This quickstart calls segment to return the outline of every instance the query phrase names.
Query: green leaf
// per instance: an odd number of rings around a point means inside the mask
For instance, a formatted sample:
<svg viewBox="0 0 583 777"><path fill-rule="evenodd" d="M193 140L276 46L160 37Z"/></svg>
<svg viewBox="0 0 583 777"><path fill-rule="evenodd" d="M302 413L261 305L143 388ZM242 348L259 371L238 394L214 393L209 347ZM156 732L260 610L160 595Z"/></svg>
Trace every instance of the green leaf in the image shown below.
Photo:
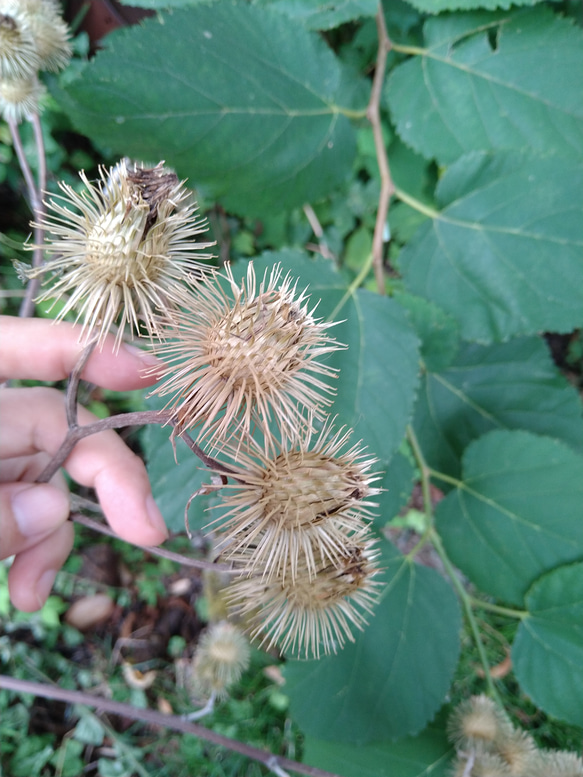
<svg viewBox="0 0 583 777"><path fill-rule="evenodd" d="M412 5L422 12L430 14L436 14L445 11L452 11L457 10L464 11L476 9L495 10L493 9L501 8L506 10L513 6L533 6L542 0L408 0Z"/></svg>
<svg viewBox="0 0 583 777"><path fill-rule="evenodd" d="M176 457L170 440L171 428L154 424L147 426L143 436L144 453L154 498L171 532L185 533L185 509L189 499L202 485L211 483L211 475L202 463L190 450L182 440L176 440ZM213 519L208 510L217 499L211 495L201 495L193 500L188 511L188 525L191 531L200 531ZM165 406L167 398L151 397L146 400L147 410L157 410Z"/></svg>
<svg viewBox="0 0 583 777"><path fill-rule="evenodd" d="M309 30L328 30L350 21L374 16L378 8L378 0L342 0L338 2L331 2L327 0L255 0L256 6L272 8L286 14L295 21L301 22Z"/></svg>
<svg viewBox="0 0 583 777"><path fill-rule="evenodd" d="M408 311L411 322L421 340L421 357L427 370L431 372L438 372L447 368L455 356L459 346L459 327L456 320L436 305L420 297L401 293L395 295L395 299L404 309Z"/></svg>
<svg viewBox="0 0 583 777"><path fill-rule="evenodd" d="M545 713L583 727L583 598L583 562L556 569L542 577L533 584L525 597L529 614L520 624L512 650L513 667L522 688Z"/></svg>
<svg viewBox="0 0 583 777"><path fill-rule="evenodd" d="M108 49L100 52L83 71L82 76L57 95L76 127L91 139L120 153L156 162L163 158L207 197L220 198L228 210L256 215L301 205L326 195L348 178L355 153L355 134L347 116L364 116L367 98L365 83L339 61L318 34L309 32L276 11L226 2L181 9L146 20L138 27L117 31L108 37Z"/></svg>
<svg viewBox="0 0 583 777"><path fill-rule="evenodd" d="M461 621L459 605L451 587L435 570L417 565L398 554L388 543L384 543L382 563L387 584L368 627L338 654L315 661L288 661L285 666L286 692L290 698L290 708L294 719L308 737L360 744L377 740L389 740L418 733L433 717L444 700L457 662Z"/></svg>
<svg viewBox="0 0 583 777"><path fill-rule="evenodd" d="M452 754L452 748L447 739L444 728L432 725L416 737L403 739L397 742L375 742L358 747L350 743L325 741L306 736L304 742L304 760L311 765L348 777L427 777L445 777L450 774L449 761Z"/></svg>
<svg viewBox="0 0 583 777"><path fill-rule="evenodd" d="M415 471L411 462L405 455L398 451L391 460L386 469L383 479L375 484L384 490L374 498L378 505L374 512L377 516L375 522L379 529L383 528L387 522L393 519L408 502L412 492Z"/></svg>
<svg viewBox="0 0 583 777"><path fill-rule="evenodd" d="M388 82L385 94L398 132L404 141L427 157L447 164L470 150L522 149L529 148L547 152L556 151L581 158L583 154L583 83L579 75L583 70L583 34L579 28L566 19L556 16L547 8L535 8L506 15L481 12L451 15L428 19L424 28L425 48L402 47L404 52L417 55L395 68Z"/></svg>
<svg viewBox="0 0 583 777"><path fill-rule="evenodd" d="M583 164L552 157L541 158L512 152L493 156L477 153L464 156L448 169L438 185L437 196L442 211L429 211L432 220L422 225L411 242L400 252L399 261L408 290L436 303L460 321L462 338L486 343L521 334L533 334L542 331L566 332L583 325ZM414 202L415 207L423 211L425 206Z"/></svg>
<svg viewBox="0 0 583 777"><path fill-rule="evenodd" d="M461 468L461 456L468 444L487 432L497 429L521 429L561 439L580 453L583 449L583 419L582 404L577 392L559 372L552 361L545 343L540 337L516 338L507 343L488 346L464 344L449 369L427 373L423 378L415 411L414 428L427 462L434 469L458 478Z"/></svg>
<svg viewBox="0 0 583 777"><path fill-rule="evenodd" d="M468 447L463 455L463 480L436 508L436 525L450 558L480 589L504 601L521 605L528 588L540 575L558 565L574 561L583 555L583 458L556 440L518 431L494 431L483 436Z"/></svg>

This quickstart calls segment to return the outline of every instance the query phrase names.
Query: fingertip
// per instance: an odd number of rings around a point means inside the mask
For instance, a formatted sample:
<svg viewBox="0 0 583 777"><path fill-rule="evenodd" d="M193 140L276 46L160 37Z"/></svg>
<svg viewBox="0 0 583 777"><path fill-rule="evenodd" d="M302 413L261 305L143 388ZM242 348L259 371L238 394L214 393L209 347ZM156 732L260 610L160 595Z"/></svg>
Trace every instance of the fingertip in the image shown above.
<svg viewBox="0 0 583 777"><path fill-rule="evenodd" d="M50 593L57 571L62 567L73 547L74 535L73 525L68 521L50 535L37 544L18 554L15 558L9 571L8 584L11 601L16 608L24 612L35 612L43 607Z"/></svg>

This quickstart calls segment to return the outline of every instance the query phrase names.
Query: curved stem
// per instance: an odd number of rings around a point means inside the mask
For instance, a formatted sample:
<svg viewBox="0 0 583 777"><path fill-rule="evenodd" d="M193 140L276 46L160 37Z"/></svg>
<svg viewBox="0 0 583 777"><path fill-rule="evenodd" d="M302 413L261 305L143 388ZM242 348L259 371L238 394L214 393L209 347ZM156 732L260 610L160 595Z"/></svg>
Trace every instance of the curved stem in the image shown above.
<svg viewBox="0 0 583 777"><path fill-rule="evenodd" d="M438 471L428 467L428 473L430 477L437 479L452 485L458 488L463 488L464 484L462 480Z"/></svg>
<svg viewBox="0 0 583 777"><path fill-rule="evenodd" d="M462 604L479 656L490 695L502 706L502 703L491 676L490 667L477 622L471 606L470 597L461 582L455 568L449 559L441 541L440 537L434 529L431 537L432 543L442 562L446 571L452 582L462 602Z"/></svg>
<svg viewBox="0 0 583 777"><path fill-rule="evenodd" d="M397 187L395 189L395 193L399 200L431 219L435 219L439 217L440 213L436 210L418 200Z"/></svg>
<svg viewBox="0 0 583 777"><path fill-rule="evenodd" d="M26 185L28 196L30 210L35 214L40 204L41 199L29 164L24 150L17 123L11 119L7 119L14 147L17 157Z"/></svg>
<svg viewBox="0 0 583 777"><path fill-rule="evenodd" d="M193 735L217 745L224 747L263 764L272 770L277 767L294 771L307 777L339 777L339 775L282 757L276 756L269 752L243 743L217 733L198 724L187 721L178 716L164 714L155 710L138 708L128 704L82 692L55 687L47 684L19 679L0 674L0 688L20 693L29 693L39 697L87 706L104 712L149 724L149 725Z"/></svg>
<svg viewBox="0 0 583 777"><path fill-rule="evenodd" d="M378 51L375 72L369 104L367 110L367 117L372 127L381 184L381 189L373 239L373 247L374 269L378 294L386 294L383 262L384 241L385 228L390 199L394 191L382 130L382 126L380 114L380 102L385 75L387 54L391 48L391 43L387 32L382 4L379 4L376 19L378 39Z"/></svg>
<svg viewBox="0 0 583 777"><path fill-rule="evenodd" d="M434 473L427 464L420 446L413 429L408 427L407 436L420 470L424 505L427 517L428 527L423 537L422 542L430 540L441 560L445 570L450 578L461 600L467 620L475 642L484 672L490 695L500 703L500 699L492 678L488 661L475 616L471 607L470 597L460 580L456 570L448 557L439 535L433 525L433 514L430 489L430 476ZM416 551L418 546L412 550Z"/></svg>
<svg viewBox="0 0 583 777"><path fill-rule="evenodd" d="M63 442L51 461L35 481L39 483L48 482L63 465L77 443L82 439L105 430L122 428L129 426L138 426L152 424L173 424L173 419L171 411L159 410L161 411L137 411L120 414L99 420L93 423L82 426L74 425L70 426ZM189 436L186 432L178 432L177 436L183 439L204 464L214 470L228 474L232 472L227 466L207 455Z"/></svg>
<svg viewBox="0 0 583 777"><path fill-rule="evenodd" d="M132 543L128 543L145 551L152 555L167 559L174 562L188 567L221 573L237 575L240 574L240 570L213 562L200 559L194 559L181 554L158 547L152 546L145 546ZM71 521L104 535L120 540L121 538L112 530L104 524L77 513L72 513L70 517Z"/></svg>
<svg viewBox="0 0 583 777"><path fill-rule="evenodd" d="M351 283L343 296L327 319L329 321L334 321L348 300L362 284L368 275L373 264L374 258L372 253L370 253L355 279Z"/></svg>
<svg viewBox="0 0 583 777"><path fill-rule="evenodd" d="M469 600L472 606L476 609L484 609L496 614L506 617L522 620L528 616L528 611L518 610L508 608L478 599L478 598L468 595Z"/></svg>
<svg viewBox="0 0 583 777"><path fill-rule="evenodd" d="M430 488L429 469L427 465L413 428L409 425L407 428L407 437L420 471L423 500L426 522L425 530L420 539L407 555L408 558L413 558L427 542L430 538L433 527L433 514Z"/></svg>
<svg viewBox="0 0 583 777"><path fill-rule="evenodd" d="M31 169L25 154L18 129L18 125L12 121L8 121L17 157L26 183L34 224L34 248L32 267L39 267L43 261L43 255L44 229L41 224L45 211L45 205L42 198L43 192L46 188L47 172L45 149L39 114L33 114L31 121L33 128L37 154L38 185L35 183ZM34 315L34 300L37 295L42 279L42 274L28 281L19 313L20 317L29 317Z"/></svg>

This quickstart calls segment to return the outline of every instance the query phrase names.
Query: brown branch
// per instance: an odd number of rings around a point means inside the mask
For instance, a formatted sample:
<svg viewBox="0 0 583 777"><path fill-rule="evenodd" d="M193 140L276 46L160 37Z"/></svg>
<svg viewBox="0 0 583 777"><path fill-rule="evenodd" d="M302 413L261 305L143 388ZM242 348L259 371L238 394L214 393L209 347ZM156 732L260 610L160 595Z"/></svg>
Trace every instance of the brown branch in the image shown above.
<svg viewBox="0 0 583 777"><path fill-rule="evenodd" d="M97 337L94 341L89 343L84 349L74 368L69 377L65 400L65 405L67 421L69 428L73 428L78 426L78 406L77 401L79 384L83 370L97 343Z"/></svg>
<svg viewBox="0 0 583 777"><path fill-rule="evenodd" d="M152 555L167 559L185 566L200 569L213 571L218 573L222 573L238 575L240 571L227 566L200 559L194 559L178 553L154 546L146 546L134 543L128 543L145 551ZM119 540L121 538L114 531L104 524L77 513L71 513L70 520L76 523L106 536L112 537Z"/></svg>
<svg viewBox="0 0 583 777"><path fill-rule="evenodd" d="M226 748L261 763L267 768L273 770L287 769L308 777L341 777L339 775L300 763L245 744L217 733L198 724L190 722L176 715L165 715L154 710L137 708L130 705L83 692L64 689L41 683L13 678L5 675L0 675L0 688L20 693L29 693L40 697L72 704L84 705L106 713L117 715L156 726L193 735L212 743Z"/></svg>
<svg viewBox="0 0 583 777"><path fill-rule="evenodd" d="M385 283L383 265L384 234L390 200L394 190L382 130L380 114L380 103L385 74L387 54L391 48L391 43L387 32L382 4L380 3L376 18L378 37L378 51L375 72L371 94L367 110L367 117L372 126L381 183L381 189L373 239L373 264L378 293L385 294Z"/></svg>
<svg viewBox="0 0 583 777"><path fill-rule="evenodd" d="M171 419L169 411L137 411L120 414L99 420L91 424L81 426L75 425L70 427L63 442L51 461L35 481L39 483L49 482L54 475L63 465L77 443L84 438L108 429L115 429L135 425L144 425L157 423L162 424L169 423Z"/></svg>

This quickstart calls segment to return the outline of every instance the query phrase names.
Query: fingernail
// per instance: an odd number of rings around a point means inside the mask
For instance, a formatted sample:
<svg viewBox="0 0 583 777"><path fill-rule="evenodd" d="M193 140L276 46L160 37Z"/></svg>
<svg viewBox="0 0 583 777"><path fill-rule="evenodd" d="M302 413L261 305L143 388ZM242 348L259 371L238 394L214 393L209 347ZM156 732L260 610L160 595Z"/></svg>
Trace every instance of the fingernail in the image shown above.
<svg viewBox="0 0 583 777"><path fill-rule="evenodd" d="M45 571L40 577L36 585L36 594L41 608L46 601L51 591L58 571L50 569Z"/></svg>
<svg viewBox="0 0 583 777"><path fill-rule="evenodd" d="M152 527L163 534L166 539L169 535L169 533L163 517L151 494L146 497L146 509L149 521Z"/></svg>
<svg viewBox="0 0 583 777"><path fill-rule="evenodd" d="M40 484L23 489L12 496L11 503L14 518L21 534L28 537L43 533L57 526L68 518L69 510L69 503L67 495L62 491L49 484Z"/></svg>
<svg viewBox="0 0 583 777"><path fill-rule="evenodd" d="M152 353L140 349L135 346L125 343L124 342L123 347L131 356L138 358L143 365L148 368L159 367L161 363Z"/></svg>

